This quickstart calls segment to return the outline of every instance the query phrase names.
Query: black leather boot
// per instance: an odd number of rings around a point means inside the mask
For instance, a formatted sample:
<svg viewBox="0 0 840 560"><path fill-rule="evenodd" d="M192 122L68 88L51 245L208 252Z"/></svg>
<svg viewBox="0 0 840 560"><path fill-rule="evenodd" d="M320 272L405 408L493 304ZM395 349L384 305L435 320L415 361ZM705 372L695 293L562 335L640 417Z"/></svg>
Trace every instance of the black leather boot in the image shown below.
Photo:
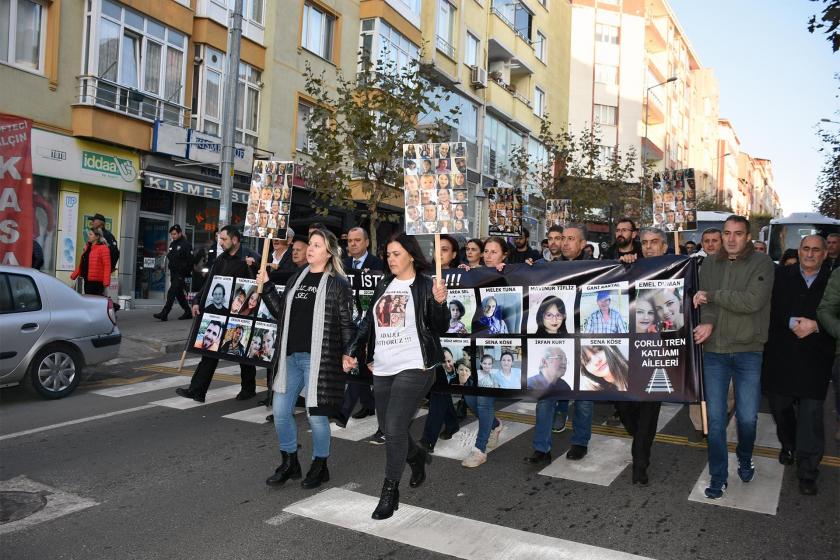
<svg viewBox="0 0 840 560"><path fill-rule="evenodd" d="M399 488L398 490L399 481L385 479L384 482L379 502L376 508L372 514L372 519L377 520L381 520L389 518L393 515L394 511L398 509L399 505Z"/></svg>
<svg viewBox="0 0 840 560"><path fill-rule="evenodd" d="M418 446L414 455L406 460L411 469L410 487L413 488L419 487L426 479L425 465L432 463L432 456L422 448Z"/></svg>
<svg viewBox="0 0 840 560"><path fill-rule="evenodd" d="M321 484L329 481L329 472L327 466L327 457L315 457L305 478L301 481L301 486L306 489L311 489L319 487Z"/></svg>
<svg viewBox="0 0 840 560"><path fill-rule="evenodd" d="M302 475L301 467L298 460L297 453L289 453L281 451L282 461L281 465L276 469L274 474L266 480L266 484L270 486L279 486L283 484L289 479L300 479Z"/></svg>

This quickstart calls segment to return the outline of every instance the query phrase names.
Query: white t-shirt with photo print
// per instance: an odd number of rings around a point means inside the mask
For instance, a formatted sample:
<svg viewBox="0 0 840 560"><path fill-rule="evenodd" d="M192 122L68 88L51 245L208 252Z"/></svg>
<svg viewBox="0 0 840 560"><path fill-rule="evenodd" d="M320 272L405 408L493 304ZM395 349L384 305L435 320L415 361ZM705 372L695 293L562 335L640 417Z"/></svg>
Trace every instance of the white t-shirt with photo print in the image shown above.
<svg viewBox="0 0 840 560"><path fill-rule="evenodd" d="M373 374L379 376L390 376L409 369L420 369L424 368L419 336L417 331L414 307L410 287L414 280L399 280L395 278L388 287L385 292L373 305L375 336L375 347L373 369Z"/></svg>

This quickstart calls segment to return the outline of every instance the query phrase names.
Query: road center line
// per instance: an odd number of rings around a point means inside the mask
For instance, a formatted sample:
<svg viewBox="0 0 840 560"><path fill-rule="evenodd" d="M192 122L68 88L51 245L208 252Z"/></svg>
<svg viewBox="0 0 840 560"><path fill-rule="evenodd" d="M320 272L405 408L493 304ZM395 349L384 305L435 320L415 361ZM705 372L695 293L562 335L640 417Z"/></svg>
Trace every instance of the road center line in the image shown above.
<svg viewBox="0 0 840 560"><path fill-rule="evenodd" d="M130 413L156 407L155 403L140 406L93 416L68 421L50 425L0 436L0 441L2 441L64 427L88 422Z"/></svg>

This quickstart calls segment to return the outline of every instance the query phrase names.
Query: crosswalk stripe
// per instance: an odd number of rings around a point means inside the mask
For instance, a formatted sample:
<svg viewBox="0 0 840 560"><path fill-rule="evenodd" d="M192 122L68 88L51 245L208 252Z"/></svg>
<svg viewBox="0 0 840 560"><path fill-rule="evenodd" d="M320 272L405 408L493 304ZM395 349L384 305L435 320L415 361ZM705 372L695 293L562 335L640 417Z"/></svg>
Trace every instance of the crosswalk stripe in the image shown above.
<svg viewBox="0 0 840 560"><path fill-rule="evenodd" d="M182 410L194 408L233 398L242 389L237 385L229 385L209 390L205 396L205 403L200 403L196 401L179 396L167 399L155 401L150 404L172 408Z"/></svg>
<svg viewBox="0 0 840 560"><path fill-rule="evenodd" d="M162 363L151 364L159 367L163 367L177 369L180 364L180 360L171 361ZM191 358L184 359L183 367L191 367L197 365L201 358L199 357L195 357Z"/></svg>
<svg viewBox="0 0 840 560"><path fill-rule="evenodd" d="M518 401L501 409L500 412L526 415L527 416L535 416L536 406L537 402Z"/></svg>
<svg viewBox="0 0 840 560"><path fill-rule="evenodd" d="M683 404L667 403L662 403L657 426L657 432L661 432L679 412L683 408Z"/></svg>
<svg viewBox="0 0 840 560"><path fill-rule="evenodd" d="M233 375L239 375L241 372L241 366L237 364L227 366L216 369L216 373L219 373ZM258 374L265 374L267 368L261 367L256 368Z"/></svg>
<svg viewBox="0 0 840 560"><path fill-rule="evenodd" d="M549 465L538 473L542 475L604 486L609 486L621 473L631 461L631 440L626 438L618 438L592 434L587 448L588 452L584 459L572 461L568 460L563 453Z"/></svg>
<svg viewBox="0 0 840 560"><path fill-rule="evenodd" d="M223 418L242 421L257 424L266 424L266 417L271 414L271 409L264 406L259 406L257 407L247 409L223 416ZM302 412L299 409L294 412L297 413Z"/></svg>
<svg viewBox="0 0 840 560"><path fill-rule="evenodd" d="M150 392L178 386L185 384L185 379L180 376L176 376L152 380L134 384L130 384L92 391L91 393L114 398L122 397Z"/></svg>
<svg viewBox="0 0 840 560"><path fill-rule="evenodd" d="M330 423L331 436L337 438L352 441L360 441L368 438L374 434L378 428L378 421L376 415L372 415L362 419L356 419L350 418L347 424L346 428L340 428L333 422ZM426 409L420 408L414 418L416 419L425 416L428 412Z"/></svg>
<svg viewBox="0 0 840 560"><path fill-rule="evenodd" d="M640 556L533 533L435 511L402 503L392 518L376 522L369 517L378 501L375 497L339 488L331 488L310 498L292 504L283 511L321 522L438 553L465 559L496 560L586 559L619 560L645 560Z"/></svg>
<svg viewBox="0 0 840 560"><path fill-rule="evenodd" d="M776 434L776 424L771 414L767 413L758 413L758 417L756 429L756 436L755 445L765 447L776 449L781 449L781 445ZM737 428L737 419L734 413L727 427L727 441L733 443L738 443Z"/></svg>
<svg viewBox="0 0 840 560"><path fill-rule="evenodd" d="M438 440L435 446L434 455L460 461L466 458L474 448L479 424L477 420L461 427L449 440ZM487 448L488 453L517 437L532 428L531 424L526 424L510 421L502 421L502 429L497 447L493 449Z"/></svg>
<svg viewBox="0 0 840 560"><path fill-rule="evenodd" d="M756 470L755 478L750 483L742 483L737 474L738 462L736 454L728 452L728 487L722 499L712 500L705 497L704 490L709 485L710 477L707 464L693 488L688 499L695 502L773 515L777 513L782 481L785 467L776 460L764 457L752 457Z"/></svg>

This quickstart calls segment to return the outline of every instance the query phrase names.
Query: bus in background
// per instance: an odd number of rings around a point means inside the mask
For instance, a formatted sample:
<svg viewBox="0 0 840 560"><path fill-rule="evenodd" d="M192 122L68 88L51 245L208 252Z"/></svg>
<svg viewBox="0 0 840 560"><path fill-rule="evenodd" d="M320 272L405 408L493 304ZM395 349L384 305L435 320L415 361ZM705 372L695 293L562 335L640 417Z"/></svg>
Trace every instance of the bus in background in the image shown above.
<svg viewBox="0 0 840 560"><path fill-rule="evenodd" d="M703 231L709 228L716 228L722 230L725 220L734 213L730 212L709 211L697 211L697 230L680 232L679 237L680 244L683 245L688 241L692 241L696 243L699 248ZM673 234L669 234L669 243L673 245Z"/></svg>
<svg viewBox="0 0 840 560"><path fill-rule="evenodd" d="M840 233L840 220L827 217L817 213L792 213L786 217L771 220L769 225L762 228L759 235L759 239L767 244L769 256L775 261L779 261L783 252L789 248L798 248L802 238L808 235L818 234L824 237L832 233Z"/></svg>

